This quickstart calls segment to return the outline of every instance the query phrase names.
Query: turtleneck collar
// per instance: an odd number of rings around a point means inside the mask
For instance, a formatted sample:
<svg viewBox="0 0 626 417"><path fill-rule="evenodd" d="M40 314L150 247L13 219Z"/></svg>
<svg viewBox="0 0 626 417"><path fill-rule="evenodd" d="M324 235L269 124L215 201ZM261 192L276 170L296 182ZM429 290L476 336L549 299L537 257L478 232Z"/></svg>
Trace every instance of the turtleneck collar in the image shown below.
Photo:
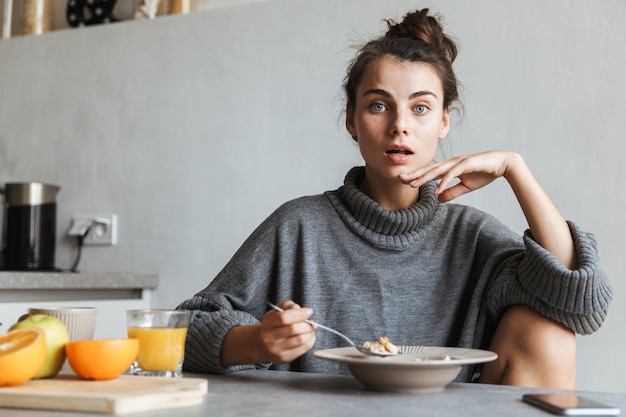
<svg viewBox="0 0 626 417"><path fill-rule="evenodd" d="M402 210L388 211L362 192L357 186L363 179L365 174L365 167L355 167L350 170L344 179L344 185L337 190L325 193L343 221L351 230L374 245L391 249L401 250L406 248L417 241L434 214L438 204L437 198L434 192L436 188L436 182L430 182L420 187L419 200L412 206Z"/></svg>

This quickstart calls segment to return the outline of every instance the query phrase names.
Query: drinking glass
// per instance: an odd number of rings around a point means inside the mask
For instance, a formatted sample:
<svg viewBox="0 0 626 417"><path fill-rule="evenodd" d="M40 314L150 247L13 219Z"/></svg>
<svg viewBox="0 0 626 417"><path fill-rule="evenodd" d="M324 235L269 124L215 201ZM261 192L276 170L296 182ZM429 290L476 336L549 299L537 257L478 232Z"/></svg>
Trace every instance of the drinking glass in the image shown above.
<svg viewBox="0 0 626 417"><path fill-rule="evenodd" d="M140 345L138 356L130 369L130 374L135 375L170 377L182 377L182 368L184 357L184 351L189 319L189 311L185 310L146 309L142 310L127 310L127 323L128 337L139 339Z"/></svg>

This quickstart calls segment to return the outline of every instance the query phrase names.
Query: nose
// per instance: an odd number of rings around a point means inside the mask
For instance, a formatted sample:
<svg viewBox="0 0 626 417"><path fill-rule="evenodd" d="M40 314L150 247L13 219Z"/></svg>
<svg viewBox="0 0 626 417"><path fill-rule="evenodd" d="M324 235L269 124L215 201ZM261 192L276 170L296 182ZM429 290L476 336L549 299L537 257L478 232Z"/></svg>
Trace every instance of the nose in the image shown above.
<svg viewBox="0 0 626 417"><path fill-rule="evenodd" d="M401 109L399 109L394 112L394 116L391 125L391 135L395 136L399 135L404 136L408 135L409 127L408 121L407 119L408 115Z"/></svg>

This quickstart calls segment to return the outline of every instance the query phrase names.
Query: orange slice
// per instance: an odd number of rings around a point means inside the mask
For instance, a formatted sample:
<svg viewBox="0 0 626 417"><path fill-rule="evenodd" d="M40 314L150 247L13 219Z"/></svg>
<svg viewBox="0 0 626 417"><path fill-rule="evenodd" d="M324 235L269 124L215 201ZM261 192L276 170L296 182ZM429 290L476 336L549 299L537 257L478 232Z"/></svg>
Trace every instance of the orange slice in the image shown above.
<svg viewBox="0 0 626 417"><path fill-rule="evenodd" d="M40 329L34 328L28 328L9 331L8 333L0 337L0 386L15 386L20 385L33 378L43 365L47 355L45 335Z"/></svg>
<svg viewBox="0 0 626 417"><path fill-rule="evenodd" d="M99 340L86 340L71 342L65 346L67 359L70 365L77 375L84 379L97 380L106 380L115 378L127 370L136 358L139 351L139 340L135 339L103 339Z"/></svg>

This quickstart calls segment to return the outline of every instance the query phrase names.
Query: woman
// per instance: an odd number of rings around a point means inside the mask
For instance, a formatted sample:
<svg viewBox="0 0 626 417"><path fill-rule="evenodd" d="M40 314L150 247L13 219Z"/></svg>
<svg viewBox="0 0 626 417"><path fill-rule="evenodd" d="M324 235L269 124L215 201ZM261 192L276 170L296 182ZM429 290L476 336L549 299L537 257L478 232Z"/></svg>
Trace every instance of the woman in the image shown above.
<svg viewBox="0 0 626 417"><path fill-rule="evenodd" d="M423 9L406 15L400 24L389 20L387 34L364 45L349 67L345 82L347 130L358 144L366 166L351 169L340 189L287 202L259 226L209 286L178 307L192 311L186 347L185 370L204 372L230 372L251 367L334 373L346 373L341 365L314 359L309 351L344 345L341 340L328 333L318 333L304 320L314 315L315 320L338 329L360 342L386 335L398 345L437 345L492 349L500 357L481 368L466 367L457 380L573 389L575 380L575 333L589 334L601 327L613 293L599 264L595 239L570 222L566 222L531 173L520 155L506 151L491 151L432 163L438 143L450 131L450 109L457 100L457 81L451 65L458 54L455 43L443 33L439 20ZM489 215L470 207L447 203L458 196L484 186L501 176L509 183L530 225L522 238ZM267 311L266 301L278 302L285 312Z"/></svg>

